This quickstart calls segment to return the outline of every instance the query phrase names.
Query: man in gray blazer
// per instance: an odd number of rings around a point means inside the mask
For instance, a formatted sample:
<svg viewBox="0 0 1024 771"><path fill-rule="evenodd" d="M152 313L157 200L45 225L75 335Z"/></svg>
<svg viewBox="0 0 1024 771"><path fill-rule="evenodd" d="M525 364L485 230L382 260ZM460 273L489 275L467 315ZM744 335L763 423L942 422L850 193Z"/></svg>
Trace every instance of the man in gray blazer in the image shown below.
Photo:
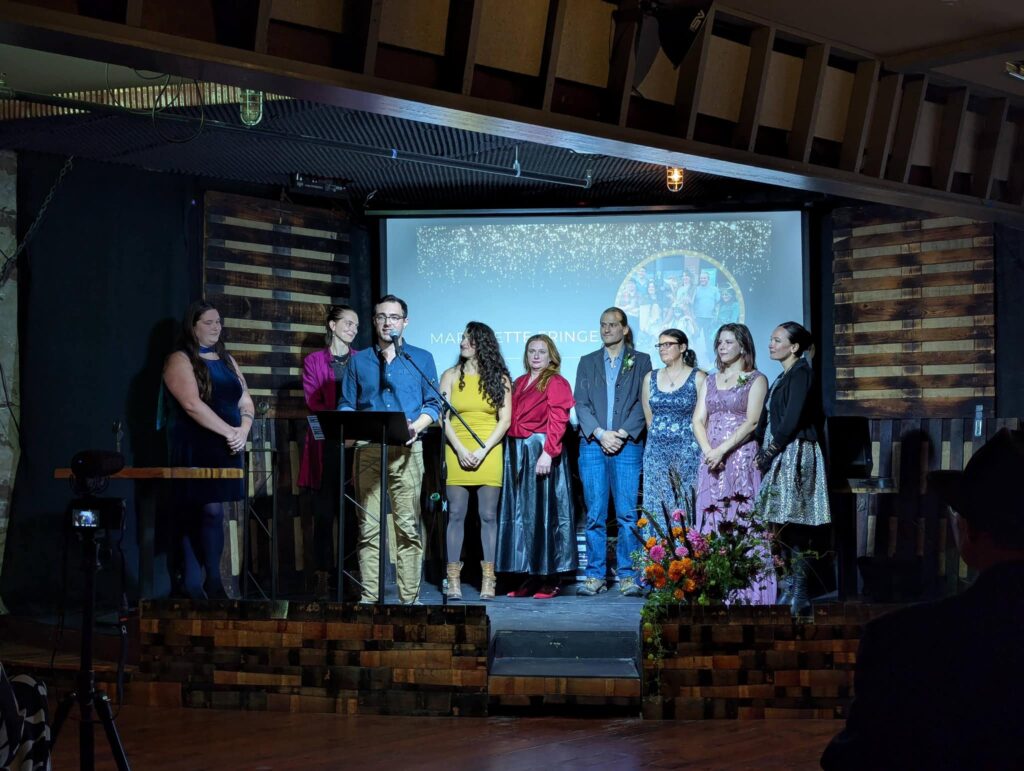
<svg viewBox="0 0 1024 771"><path fill-rule="evenodd" d="M620 593L629 596L640 596L642 592L636 581L631 555L640 545L636 524L638 488L642 467L643 441L646 425L641 403L641 388L644 377L652 369L650 357L633 349L632 336L625 313L616 306L601 314L600 325L603 348L581 358L577 372L574 393L580 436L579 468L587 511L586 526L587 564L584 584L576 590L579 595L592 596L607 590L607 521L609 492L613 497L618 527L616 558Z"/></svg>

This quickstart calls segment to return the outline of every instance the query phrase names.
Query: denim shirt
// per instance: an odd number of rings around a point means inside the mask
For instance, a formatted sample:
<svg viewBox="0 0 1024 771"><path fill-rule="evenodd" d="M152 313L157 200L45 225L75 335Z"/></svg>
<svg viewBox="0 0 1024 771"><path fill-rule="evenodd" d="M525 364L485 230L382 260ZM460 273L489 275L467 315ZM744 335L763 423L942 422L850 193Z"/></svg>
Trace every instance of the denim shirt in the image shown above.
<svg viewBox="0 0 1024 771"><path fill-rule="evenodd" d="M606 348L603 356L605 372L607 403L608 407L606 420L603 428L611 432L617 429L612 425L614 413L616 384L618 374L618 370L622 365L624 361L627 347L623 346L620 351L617 361L617 366L613 368L611 364L611 358Z"/></svg>
<svg viewBox="0 0 1024 771"><path fill-rule="evenodd" d="M437 421L440 410L440 400L412 365L401 356L397 356L389 363L383 364L379 346L375 345L354 353L342 379L338 409L343 411L388 410L404 412L408 420L413 421L425 414ZM404 343L403 350L436 387L437 383L437 371L432 355L424 350Z"/></svg>

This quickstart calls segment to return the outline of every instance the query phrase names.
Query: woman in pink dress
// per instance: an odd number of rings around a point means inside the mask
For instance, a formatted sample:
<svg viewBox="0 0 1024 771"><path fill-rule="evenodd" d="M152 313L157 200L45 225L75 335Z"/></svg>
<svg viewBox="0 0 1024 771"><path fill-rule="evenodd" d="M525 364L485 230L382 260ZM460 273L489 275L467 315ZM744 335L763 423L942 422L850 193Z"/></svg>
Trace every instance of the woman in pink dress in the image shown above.
<svg viewBox="0 0 1024 771"><path fill-rule="evenodd" d="M335 443L314 441L311 429L307 428L297 485L309 491L313 510L313 547L316 579L315 596L325 600L329 593L329 583L335 567L333 526L337 515L339 496L339 452ZM359 320L356 311L345 304L329 307L325 319L325 347L310 353L303 360L303 386L307 407L312 412L337 409L340 394L338 386L354 350L351 346L358 332Z"/></svg>
<svg viewBox="0 0 1024 771"><path fill-rule="evenodd" d="M753 504L761 483L761 474L755 462L758 446L754 436L767 391L767 380L755 367L755 356L751 334L745 324L724 324L715 335L716 372L708 376L700 388L693 417L694 434L704 456L699 469L696 502L696 525L701 534L717 530L720 522L736 520L738 507L748 510ZM766 570L766 576L735 599L741 604L774 604L776 595L774 570ZM746 498L747 503L741 504L736 499L737 495ZM765 561L771 563L771 553L766 551Z"/></svg>

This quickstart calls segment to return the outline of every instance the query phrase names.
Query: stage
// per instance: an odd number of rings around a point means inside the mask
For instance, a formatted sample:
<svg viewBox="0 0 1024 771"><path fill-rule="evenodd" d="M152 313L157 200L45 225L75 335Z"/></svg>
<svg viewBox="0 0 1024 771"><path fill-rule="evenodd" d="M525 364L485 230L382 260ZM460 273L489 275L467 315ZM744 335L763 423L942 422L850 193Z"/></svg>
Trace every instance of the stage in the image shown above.
<svg viewBox="0 0 1024 771"><path fill-rule="evenodd" d="M852 603L816 604L812 620L797 623L784 606L706 607L679 606L661 625L662 659L639 625L642 600L610 593L592 597L561 596L547 601L501 597L487 604L471 602L414 606L275 601L145 601L139 613L140 651L138 669L125 691L129 704L352 714L480 716L524 712L586 712L680 719L842 718L852 692L852 678L861 624L889 607Z"/></svg>

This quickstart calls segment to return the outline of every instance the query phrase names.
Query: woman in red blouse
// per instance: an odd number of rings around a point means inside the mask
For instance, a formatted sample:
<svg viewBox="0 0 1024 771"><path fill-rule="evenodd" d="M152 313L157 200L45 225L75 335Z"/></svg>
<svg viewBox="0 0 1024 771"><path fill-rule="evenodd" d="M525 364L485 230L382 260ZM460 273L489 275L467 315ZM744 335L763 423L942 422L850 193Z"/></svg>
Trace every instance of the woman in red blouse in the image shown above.
<svg viewBox="0 0 1024 771"><path fill-rule="evenodd" d="M559 374L560 356L553 342L547 335L539 334L528 339L524 355L526 373L513 383L511 426L507 434L501 501L498 526L496 565L498 571L526 574L524 583L508 596L548 599L559 594L559 573L575 572L577 565L574 506L562 441L574 401L570 384Z"/></svg>

